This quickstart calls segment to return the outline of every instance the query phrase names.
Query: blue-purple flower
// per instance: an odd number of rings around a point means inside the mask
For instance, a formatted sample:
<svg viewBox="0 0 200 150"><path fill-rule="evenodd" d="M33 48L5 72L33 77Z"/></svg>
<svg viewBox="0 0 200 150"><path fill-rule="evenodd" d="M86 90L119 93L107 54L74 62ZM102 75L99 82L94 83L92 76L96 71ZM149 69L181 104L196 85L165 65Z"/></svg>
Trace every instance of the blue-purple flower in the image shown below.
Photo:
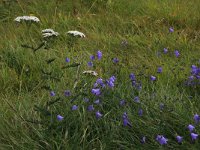
<svg viewBox="0 0 200 150"><path fill-rule="evenodd" d="M143 115L143 110L140 108L138 112L138 115L141 116Z"/></svg>
<svg viewBox="0 0 200 150"><path fill-rule="evenodd" d="M179 136L176 136L177 141L178 143L182 143L183 137Z"/></svg>
<svg viewBox="0 0 200 150"><path fill-rule="evenodd" d="M71 96L71 94L70 90L65 90L64 94L66 97Z"/></svg>
<svg viewBox="0 0 200 150"><path fill-rule="evenodd" d="M130 81L135 81L136 79L135 74L131 73L129 76L129 78L132 80Z"/></svg>
<svg viewBox="0 0 200 150"><path fill-rule="evenodd" d="M143 145L146 141L146 137L144 135L141 140L141 142Z"/></svg>
<svg viewBox="0 0 200 150"><path fill-rule="evenodd" d="M83 99L86 103L90 101L89 100L88 98L83 98Z"/></svg>
<svg viewBox="0 0 200 150"><path fill-rule="evenodd" d="M178 50L175 50L174 53L177 58L178 56L179 58L180 54Z"/></svg>
<svg viewBox="0 0 200 150"><path fill-rule="evenodd" d="M93 67L93 62L89 61L87 64L88 64L88 67Z"/></svg>
<svg viewBox="0 0 200 150"><path fill-rule="evenodd" d="M162 67L158 67L157 72L158 73L162 73L162 69L163 71Z"/></svg>
<svg viewBox="0 0 200 150"><path fill-rule="evenodd" d="M163 49L164 54L166 54L168 51L168 49L166 48Z"/></svg>
<svg viewBox="0 0 200 150"><path fill-rule="evenodd" d="M90 61L91 59L93 61L95 58L94 54L93 56L92 54L90 57Z"/></svg>
<svg viewBox="0 0 200 150"><path fill-rule="evenodd" d="M97 89L92 89L92 93L97 96L99 96L101 93L99 88L95 88Z"/></svg>
<svg viewBox="0 0 200 150"><path fill-rule="evenodd" d="M157 135L156 140L162 145L168 144L167 143L168 139L167 139L162 135Z"/></svg>
<svg viewBox="0 0 200 150"><path fill-rule="evenodd" d="M77 105L73 105L72 108L72 110L77 110L78 108L78 106Z"/></svg>
<svg viewBox="0 0 200 150"><path fill-rule="evenodd" d="M98 99L93 102L96 104L100 104L100 100Z"/></svg>
<svg viewBox="0 0 200 150"><path fill-rule="evenodd" d="M103 115L98 111L95 113L97 119L100 119Z"/></svg>
<svg viewBox="0 0 200 150"><path fill-rule="evenodd" d="M192 125L190 123L188 126L188 130L191 132L196 128Z"/></svg>
<svg viewBox="0 0 200 150"><path fill-rule="evenodd" d="M163 103L160 103L160 109L163 110L165 106Z"/></svg>
<svg viewBox="0 0 200 150"><path fill-rule="evenodd" d="M150 80L153 81L157 80L156 79L156 77L154 76L150 76Z"/></svg>
<svg viewBox="0 0 200 150"><path fill-rule="evenodd" d="M65 60L66 62L70 62L70 58L66 58Z"/></svg>
<svg viewBox="0 0 200 150"><path fill-rule="evenodd" d="M103 79L102 78L98 78L96 81L96 83L101 84L103 83Z"/></svg>
<svg viewBox="0 0 200 150"><path fill-rule="evenodd" d="M61 121L65 118L63 116L59 115L57 115L57 120L59 121Z"/></svg>
<svg viewBox="0 0 200 150"><path fill-rule="evenodd" d="M119 59L118 58L114 58L113 61L114 63L118 63L119 61Z"/></svg>
<svg viewBox="0 0 200 150"><path fill-rule="evenodd" d="M140 100L138 96L137 95L134 99L134 100L136 103L140 103Z"/></svg>
<svg viewBox="0 0 200 150"><path fill-rule="evenodd" d="M194 117L193 117L196 124L200 123L200 116L197 114L195 114Z"/></svg>
<svg viewBox="0 0 200 150"><path fill-rule="evenodd" d="M174 30L171 26L169 29L170 34L171 33L175 31Z"/></svg>
<svg viewBox="0 0 200 150"><path fill-rule="evenodd" d="M126 102L124 101L126 100L120 100L120 105L123 106L124 106Z"/></svg>
<svg viewBox="0 0 200 150"><path fill-rule="evenodd" d="M50 93L50 97L51 95L52 97L56 95L54 91L51 91Z"/></svg>
<svg viewBox="0 0 200 150"><path fill-rule="evenodd" d="M87 108L88 111L93 111L94 110L94 106L93 105L89 105Z"/></svg>
<svg viewBox="0 0 200 150"><path fill-rule="evenodd" d="M97 58L100 60L102 57L102 52L101 51L97 51Z"/></svg>
<svg viewBox="0 0 200 150"><path fill-rule="evenodd" d="M116 78L117 77L113 76L111 77L107 80L106 81L107 85L112 88L114 87L114 83L116 79Z"/></svg>
<svg viewBox="0 0 200 150"><path fill-rule="evenodd" d="M123 122L123 126L127 126L132 127L132 126L128 118L128 116L126 112L124 112L122 116Z"/></svg>
<svg viewBox="0 0 200 150"><path fill-rule="evenodd" d="M199 135L194 133L189 134L191 135L192 140L196 140L197 139Z"/></svg>

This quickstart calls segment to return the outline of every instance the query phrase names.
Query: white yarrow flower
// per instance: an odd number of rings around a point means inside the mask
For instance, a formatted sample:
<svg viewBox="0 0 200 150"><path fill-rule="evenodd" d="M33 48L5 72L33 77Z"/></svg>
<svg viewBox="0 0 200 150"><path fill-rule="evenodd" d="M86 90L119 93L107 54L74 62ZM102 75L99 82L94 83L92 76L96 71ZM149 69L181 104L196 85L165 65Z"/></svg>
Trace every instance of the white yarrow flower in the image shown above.
<svg viewBox="0 0 200 150"><path fill-rule="evenodd" d="M83 74L89 74L94 76L98 76L98 73L94 71L90 70L86 71L84 71Z"/></svg>
<svg viewBox="0 0 200 150"><path fill-rule="evenodd" d="M55 36L58 36L59 34L60 33L56 32L52 29L44 29L43 31L42 29L42 34L44 38Z"/></svg>
<svg viewBox="0 0 200 150"><path fill-rule="evenodd" d="M81 33L83 32L75 31L68 31L67 34L70 34L74 36L78 36L82 38L85 38L86 37L85 34Z"/></svg>
<svg viewBox="0 0 200 150"><path fill-rule="evenodd" d="M19 16L13 20L17 21L15 22L28 21L39 22L40 21L39 18L38 18L34 16Z"/></svg>

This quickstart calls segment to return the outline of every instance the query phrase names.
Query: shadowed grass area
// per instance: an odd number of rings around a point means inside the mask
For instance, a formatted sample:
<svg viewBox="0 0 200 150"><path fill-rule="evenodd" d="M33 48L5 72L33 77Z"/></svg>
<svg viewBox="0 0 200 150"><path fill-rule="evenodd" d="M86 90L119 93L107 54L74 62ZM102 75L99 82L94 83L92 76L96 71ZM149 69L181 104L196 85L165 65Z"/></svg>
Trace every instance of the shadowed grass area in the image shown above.
<svg viewBox="0 0 200 150"><path fill-rule="evenodd" d="M161 0L115 0L73 0L69 1L63 0L31 0L27 1L19 0L5 0L0 3L0 100L0 148L5 149L199 149L199 140L192 141L187 126L191 124L195 125L195 133L200 134L199 125L194 123L193 116L200 113L200 105L199 101L200 95L199 84L195 86L185 86L185 82L191 74L191 64L199 67L200 51L200 5L199 0ZM112 75L116 77L114 88L101 88L101 96L94 96L91 91L97 79L101 77L105 83ZM24 15L32 15L40 18L40 23L15 23L14 18ZM57 37L46 40L42 37L41 30L51 28L61 34ZM75 38L65 34L70 30L76 30L84 33L87 38ZM93 67L87 67L91 55L96 55L98 50L102 51L103 56L101 60L95 58ZM162 146L155 140L157 135L164 135L168 140L168 144ZM132 127L123 126L123 112L127 112ZM95 77L82 74L83 70L95 70L99 75ZM137 85L135 89L129 77L130 73L135 73ZM179 144L176 139L177 135L183 136L183 143ZM96 119L95 114L99 110L103 115L101 119ZM95 111L89 113L87 107L93 104ZM56 117L59 113L65 118L59 122ZM71 90L71 96L65 96L65 90ZM140 104L133 101L136 96L140 98ZM151 74L157 78L155 82L150 80ZM181 53L177 58L174 53L175 49ZM79 109L72 111L72 105L77 105ZM162 67L163 73L157 73L157 68ZM120 63L114 63L112 58L118 58ZM142 144L141 140L144 135L147 141ZM120 100L125 100L125 106L120 105ZM174 33L169 32L170 27L174 27ZM49 95L51 91L57 94L53 97ZM94 104L96 99L100 99L100 104ZM163 51L164 47L168 49L167 55ZM65 58L70 58L70 63L65 62ZM89 98L89 102L84 102L85 98ZM143 114L139 112L142 108ZM138 90L141 84L142 88Z"/></svg>

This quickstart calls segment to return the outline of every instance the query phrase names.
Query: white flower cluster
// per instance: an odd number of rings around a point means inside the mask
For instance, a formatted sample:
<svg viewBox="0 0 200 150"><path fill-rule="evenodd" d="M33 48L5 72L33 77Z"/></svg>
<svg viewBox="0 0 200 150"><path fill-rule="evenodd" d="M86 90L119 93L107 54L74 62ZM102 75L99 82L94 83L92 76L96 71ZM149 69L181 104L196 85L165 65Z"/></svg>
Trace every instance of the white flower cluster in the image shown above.
<svg viewBox="0 0 200 150"><path fill-rule="evenodd" d="M68 31L67 34L70 34L74 36L78 36L82 38L83 38L87 37L81 32L77 31Z"/></svg>
<svg viewBox="0 0 200 150"><path fill-rule="evenodd" d="M89 71L84 71L83 74L89 74L94 76L98 76L98 73L94 71L88 70Z"/></svg>
<svg viewBox="0 0 200 150"><path fill-rule="evenodd" d="M16 18L15 19L16 22L27 21L39 22L40 21L37 17L33 16L20 16Z"/></svg>
<svg viewBox="0 0 200 150"><path fill-rule="evenodd" d="M58 36L59 34L60 33L56 32L52 29L44 29L43 31L42 29L42 34L44 38L46 38L54 36Z"/></svg>

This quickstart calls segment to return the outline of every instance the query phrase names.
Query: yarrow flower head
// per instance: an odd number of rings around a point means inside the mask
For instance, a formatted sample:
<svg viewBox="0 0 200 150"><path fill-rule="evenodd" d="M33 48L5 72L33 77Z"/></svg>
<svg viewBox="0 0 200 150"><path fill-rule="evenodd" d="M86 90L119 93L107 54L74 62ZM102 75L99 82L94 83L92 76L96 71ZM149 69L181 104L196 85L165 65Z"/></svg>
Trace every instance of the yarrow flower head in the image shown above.
<svg viewBox="0 0 200 150"><path fill-rule="evenodd" d="M157 135L156 140L162 145L168 144L167 143L168 139L167 139L162 135Z"/></svg>
<svg viewBox="0 0 200 150"><path fill-rule="evenodd" d="M95 113L97 119L100 119L103 115L98 111Z"/></svg>
<svg viewBox="0 0 200 150"><path fill-rule="evenodd" d="M19 22L25 21L36 22L37 23L41 21L36 17L34 16L18 16L17 19L16 17L14 21Z"/></svg>
<svg viewBox="0 0 200 150"><path fill-rule="evenodd" d="M55 36L55 37L59 35L59 33L54 31L53 29L44 29L43 31L42 29L42 34L44 38L47 38Z"/></svg>
<svg viewBox="0 0 200 150"><path fill-rule="evenodd" d="M178 50L175 50L174 53L177 58L178 56L179 58L180 54Z"/></svg>
<svg viewBox="0 0 200 150"><path fill-rule="evenodd" d="M127 46L128 45L128 41L127 40L123 40L121 43L122 46Z"/></svg>
<svg viewBox="0 0 200 150"><path fill-rule="evenodd" d="M192 140L196 140L197 139L199 135L194 133L189 134L191 135Z"/></svg>
<svg viewBox="0 0 200 150"><path fill-rule="evenodd" d="M178 143L182 143L183 137L179 136L176 136L177 141Z"/></svg>
<svg viewBox="0 0 200 150"><path fill-rule="evenodd" d="M98 73L94 71L90 70L86 71L84 71L83 74L87 74L95 76L98 76Z"/></svg>
<svg viewBox="0 0 200 150"><path fill-rule="evenodd" d="M195 128L194 126L190 124L189 126L188 124L188 129L191 133Z"/></svg>
<svg viewBox="0 0 200 150"><path fill-rule="evenodd" d="M67 34L72 34L70 35L77 36L83 38L87 37L84 35L86 34L81 33L83 32L75 31L68 31Z"/></svg>
<svg viewBox="0 0 200 150"><path fill-rule="evenodd" d="M97 58L100 60L102 57L102 53L99 49L99 51L97 51Z"/></svg>
<svg viewBox="0 0 200 150"><path fill-rule="evenodd" d="M92 89L92 93L97 96L99 96L101 94L100 89L96 88L98 89Z"/></svg>
<svg viewBox="0 0 200 150"><path fill-rule="evenodd" d="M61 121L65 118L63 116L59 115L57 115L57 120L59 121Z"/></svg>

